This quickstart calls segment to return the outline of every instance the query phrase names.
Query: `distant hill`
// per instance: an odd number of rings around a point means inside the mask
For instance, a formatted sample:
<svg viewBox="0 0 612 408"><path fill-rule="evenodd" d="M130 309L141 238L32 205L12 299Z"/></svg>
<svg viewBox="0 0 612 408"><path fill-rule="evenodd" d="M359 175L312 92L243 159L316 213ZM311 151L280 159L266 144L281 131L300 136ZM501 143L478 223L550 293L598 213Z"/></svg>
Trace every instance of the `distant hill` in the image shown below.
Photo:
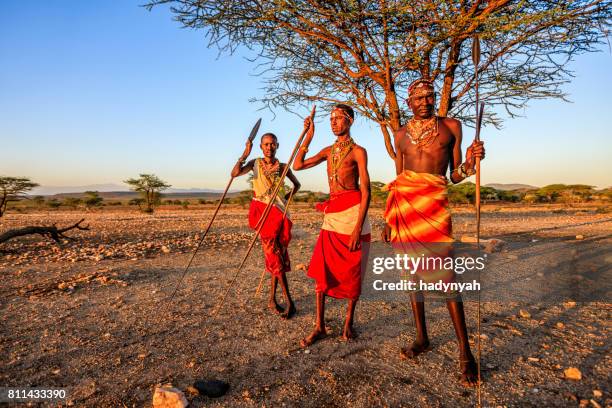
<svg viewBox="0 0 612 408"><path fill-rule="evenodd" d="M162 199L179 199L183 200L190 199L197 199L214 200L219 199L223 192L199 192L195 192L164 192L162 195ZM139 197L138 193L130 191L108 191L106 192L99 192L99 196L103 198L106 201L124 201ZM83 198L85 197L84 192L72 192L68 193L63 193L47 195L47 199L56 199L61 200L68 197ZM236 191L230 191L227 195L228 199L236 196L240 193Z"/></svg>
<svg viewBox="0 0 612 408"><path fill-rule="evenodd" d="M86 191L111 192L124 191L128 191L128 187L116 184L107 183L105 184L97 184L81 186L41 186L32 190L29 194L33 196L40 195L44 196L49 195L72 193L78 193Z"/></svg>
<svg viewBox="0 0 612 408"><path fill-rule="evenodd" d="M86 191L97 191L100 193L112 193L114 195L120 195L123 193L133 194L126 185L108 183L106 184L97 184L81 186L41 186L34 189L29 193L31 196L35 196L39 195L43 196L64 195L77 195ZM211 194L223 193L223 190L215 189L187 188L170 188L163 193L167 194L198 194L202 193Z"/></svg>
<svg viewBox="0 0 612 408"><path fill-rule="evenodd" d="M539 187L523 184L512 184L494 183L490 183L485 185L485 187L489 187L493 188L497 190L507 191L512 190L529 190L538 189Z"/></svg>

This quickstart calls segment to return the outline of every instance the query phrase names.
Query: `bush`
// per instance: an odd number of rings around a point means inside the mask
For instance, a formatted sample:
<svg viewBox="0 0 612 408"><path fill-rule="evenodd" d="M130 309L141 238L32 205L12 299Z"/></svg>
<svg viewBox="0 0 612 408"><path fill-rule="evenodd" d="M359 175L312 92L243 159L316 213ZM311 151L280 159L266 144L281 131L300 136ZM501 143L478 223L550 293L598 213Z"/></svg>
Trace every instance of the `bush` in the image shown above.
<svg viewBox="0 0 612 408"><path fill-rule="evenodd" d="M70 207L74 209L78 207L82 202L83 201L79 198L73 197L65 197L63 201L63 205Z"/></svg>
<svg viewBox="0 0 612 408"><path fill-rule="evenodd" d="M51 208L58 208L61 206L61 202L60 201L56 199L53 199L46 202L46 205Z"/></svg>
<svg viewBox="0 0 612 408"><path fill-rule="evenodd" d="M96 191L86 191L85 193L86 197L84 200L85 205L88 207L97 207L102 205L103 199L104 198L100 197L98 192Z"/></svg>

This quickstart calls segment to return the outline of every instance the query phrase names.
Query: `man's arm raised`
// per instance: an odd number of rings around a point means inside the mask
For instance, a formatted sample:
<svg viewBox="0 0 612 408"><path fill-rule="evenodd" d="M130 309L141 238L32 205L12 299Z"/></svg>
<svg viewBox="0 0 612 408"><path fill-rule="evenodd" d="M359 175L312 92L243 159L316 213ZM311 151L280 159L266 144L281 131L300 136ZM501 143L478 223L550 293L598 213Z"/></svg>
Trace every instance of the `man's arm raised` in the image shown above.
<svg viewBox="0 0 612 408"><path fill-rule="evenodd" d="M231 172L231 177L237 177L245 174L252 170L254 165L254 159L249 161L245 165L244 163L246 159L250 155L252 148L253 144L251 140L247 140L245 145L245 149L242 155L237 162Z"/></svg>
<svg viewBox="0 0 612 408"><path fill-rule="evenodd" d="M306 153L314 135L314 123L309 115L304 121L304 128L307 132L305 139L296 156L293 165L293 169L297 171L307 169L315 166L321 163L327 159L329 148L325 148L315 155L305 160Z"/></svg>
<svg viewBox="0 0 612 408"><path fill-rule="evenodd" d="M349 250L354 251L360 248L361 238L361 233L363 226L369 207L371 194L369 174L367 168L367 153L365 149L359 147L354 150L354 156L358 166L360 191L361 191L361 202L357 222L351 236L349 243Z"/></svg>

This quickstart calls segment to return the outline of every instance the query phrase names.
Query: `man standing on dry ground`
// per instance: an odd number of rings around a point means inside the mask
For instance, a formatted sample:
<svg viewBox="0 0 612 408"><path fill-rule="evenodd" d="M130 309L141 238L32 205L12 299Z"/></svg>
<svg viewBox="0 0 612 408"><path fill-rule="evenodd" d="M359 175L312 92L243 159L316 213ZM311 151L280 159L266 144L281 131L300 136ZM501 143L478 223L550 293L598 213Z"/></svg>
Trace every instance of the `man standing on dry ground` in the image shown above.
<svg viewBox="0 0 612 408"><path fill-rule="evenodd" d="M361 292L361 283L368 256L371 230L367 215L370 202L370 182L367 167L367 151L352 140L350 133L350 128L354 120L354 111L349 105L337 104L331 113L331 128L336 137L335 143L325 148L312 157L304 159L314 135L314 124L311 117L306 118L304 126L307 131L306 138L297 155L293 166L294 170L308 169L326 161L330 195L330 201L317 205L317 209L325 213L324 219L308 270L308 276L316 280L316 323L313 332L301 341L301 346L306 347L326 336L324 316L325 304L325 296L348 299L348 304L342 339L348 341L354 337L353 324L355 307Z"/></svg>
<svg viewBox="0 0 612 408"><path fill-rule="evenodd" d="M391 242L397 251L410 254L426 254L430 257L441 257L452 256L452 231L450 215L448 208L446 171L450 168L450 181L458 183L473 174L476 158L484 158L483 142L475 142L467 149L466 160L463 164L461 147L462 139L461 123L457 120L434 115L435 100L433 83L426 79L418 79L409 86L409 96L407 103L415 116L395 134L396 162L397 178L387 186L389 191L385 214L386 226L383 237L386 242ZM463 304L459 293L445 293L446 302L459 344L459 354L462 382L471 387L477 383L477 367L469 346ZM423 291L411 292L411 303L417 331L416 339L409 347L401 349L401 358L413 358L429 349L430 342L426 331ZM453 270L438 270L417 271L417 278L425 282L454 280Z"/></svg>
<svg viewBox="0 0 612 408"><path fill-rule="evenodd" d="M286 192L281 188L260 232L260 236L265 259L266 270L271 274L271 288L268 305L273 312L279 314L284 318L290 318L295 314L296 310L289 291L286 272L291 271L288 247L291 237L292 222L285 210L289 196L296 193L300 187L300 183L289 169L287 176L294 185L292 192ZM245 164L246 158L251 154L252 142L248 140L243 154L232 170L231 177L237 177L253 170L253 190L254 196L251 202L249 212L249 224L252 229L257 229L267 205L286 165L278 160L275 155L279 145L277 137L271 133L266 133L261 138L260 144L264 157L251 160ZM281 307L276 300L276 290L279 282L286 301L285 308Z"/></svg>

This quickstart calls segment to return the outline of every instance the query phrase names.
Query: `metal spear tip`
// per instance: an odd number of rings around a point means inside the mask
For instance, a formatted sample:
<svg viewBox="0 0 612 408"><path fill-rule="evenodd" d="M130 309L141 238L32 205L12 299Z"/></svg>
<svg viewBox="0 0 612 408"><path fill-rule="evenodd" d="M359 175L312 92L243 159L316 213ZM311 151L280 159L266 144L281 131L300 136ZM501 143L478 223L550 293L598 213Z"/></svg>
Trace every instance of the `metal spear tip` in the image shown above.
<svg viewBox="0 0 612 408"><path fill-rule="evenodd" d="M480 51L480 44L479 37L476 33L473 37L472 42L472 60L475 67L477 68L479 64L481 52Z"/></svg>
<svg viewBox="0 0 612 408"><path fill-rule="evenodd" d="M248 138L248 139L252 143L255 138L258 132L262 119L263 118L259 118L258 120L252 129L252 130Z"/></svg>

